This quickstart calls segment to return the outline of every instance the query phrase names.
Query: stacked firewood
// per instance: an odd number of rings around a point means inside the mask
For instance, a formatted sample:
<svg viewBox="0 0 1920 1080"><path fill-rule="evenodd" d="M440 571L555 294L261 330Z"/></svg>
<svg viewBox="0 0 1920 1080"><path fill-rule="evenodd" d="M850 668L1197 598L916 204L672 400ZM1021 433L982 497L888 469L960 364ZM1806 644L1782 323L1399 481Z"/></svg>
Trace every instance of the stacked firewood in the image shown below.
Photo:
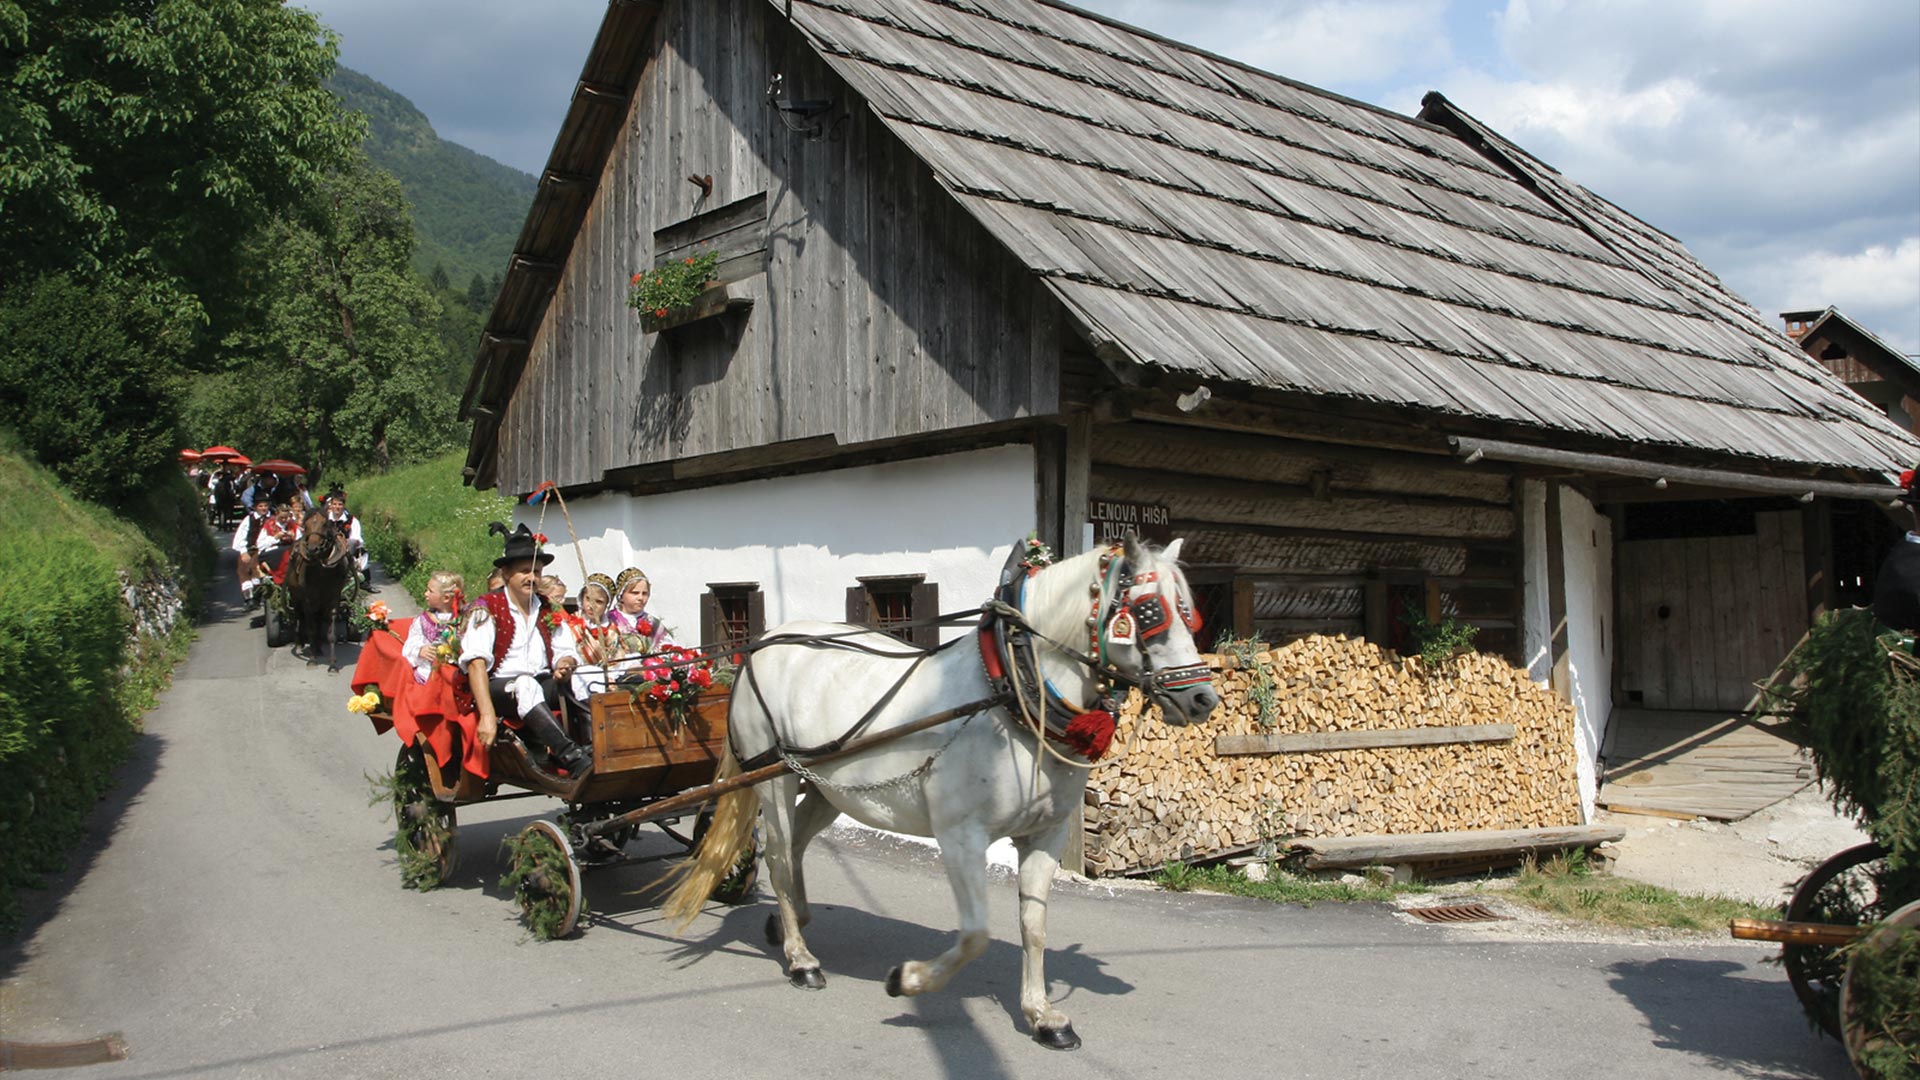
<svg viewBox="0 0 1920 1080"><path fill-rule="evenodd" d="M1360 640L1313 635L1265 653L1206 657L1224 701L1209 723L1181 728L1163 724L1157 705L1144 709L1136 691L1122 711L1111 757L1090 774L1084 854L1089 874L1116 874L1196 857L1285 847L1286 838L1524 828L1579 824L1580 811L1575 769L1575 721L1572 707L1499 657L1471 652L1428 667ZM1215 753L1215 737L1491 725L1512 725L1513 737L1497 741L1224 756Z"/></svg>

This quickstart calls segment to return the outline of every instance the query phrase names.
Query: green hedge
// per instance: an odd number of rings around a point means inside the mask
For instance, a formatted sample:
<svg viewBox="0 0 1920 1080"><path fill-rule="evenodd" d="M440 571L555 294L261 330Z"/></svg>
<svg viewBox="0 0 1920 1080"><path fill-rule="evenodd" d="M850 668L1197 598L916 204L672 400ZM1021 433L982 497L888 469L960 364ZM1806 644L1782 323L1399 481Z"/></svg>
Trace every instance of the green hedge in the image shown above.
<svg viewBox="0 0 1920 1080"><path fill-rule="evenodd" d="M514 502L495 491L478 491L463 482L464 451L457 451L423 463L375 476L364 477L347 484L350 510L361 518L363 536L372 557L382 563L416 599L422 598L428 576L436 570L451 570L463 576L469 596L478 593L500 550L500 540L486 532L489 521L510 522Z"/></svg>
<svg viewBox="0 0 1920 1080"><path fill-rule="evenodd" d="M60 868L84 835L85 814L108 788L137 735L140 712L149 705L192 632L184 619L169 642L147 643L137 657L127 652L132 617L122 601L120 571L134 580L150 579L165 571L167 557L122 516L72 497L50 474L20 458L10 437L0 440L0 578L0 931L18 921L17 890ZM158 530L191 510L192 488L182 480L176 487L164 484L134 508L149 518L146 528ZM201 539L178 538L175 545L182 552L212 551L203 527L196 526Z"/></svg>

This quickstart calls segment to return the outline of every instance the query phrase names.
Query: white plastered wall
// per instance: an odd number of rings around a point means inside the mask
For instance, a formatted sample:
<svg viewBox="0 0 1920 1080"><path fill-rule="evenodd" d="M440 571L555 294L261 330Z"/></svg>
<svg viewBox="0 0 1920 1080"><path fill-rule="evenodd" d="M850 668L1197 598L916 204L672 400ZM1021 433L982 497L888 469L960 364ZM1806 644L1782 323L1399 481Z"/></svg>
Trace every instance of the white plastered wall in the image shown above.
<svg viewBox="0 0 1920 1080"><path fill-rule="evenodd" d="M1598 758L1613 703L1611 693L1613 641L1613 542L1611 522L1577 491L1559 487L1569 670L1569 693L1576 710L1577 773L1584 819L1592 819L1598 787ZM1546 545L1546 485L1540 481L1523 481L1522 500L1525 547L1524 646L1529 676L1542 683L1551 682L1552 665Z"/></svg>
<svg viewBox="0 0 1920 1080"><path fill-rule="evenodd" d="M939 586L939 606L947 612L972 607L990 597L1007 554L1035 525L1034 457L1030 445L1013 445L907 461L644 496L604 494L568 502L588 571L615 575L626 566L639 566L653 582L652 609L684 645L699 640L699 598L710 582L757 582L765 596L767 628L800 618L842 621L846 611L846 591L862 576L921 574ZM583 573L556 505L539 524L541 507L521 505L516 516L551 537L556 558L550 569L577 592ZM944 631L948 639L966 631L957 626Z"/></svg>

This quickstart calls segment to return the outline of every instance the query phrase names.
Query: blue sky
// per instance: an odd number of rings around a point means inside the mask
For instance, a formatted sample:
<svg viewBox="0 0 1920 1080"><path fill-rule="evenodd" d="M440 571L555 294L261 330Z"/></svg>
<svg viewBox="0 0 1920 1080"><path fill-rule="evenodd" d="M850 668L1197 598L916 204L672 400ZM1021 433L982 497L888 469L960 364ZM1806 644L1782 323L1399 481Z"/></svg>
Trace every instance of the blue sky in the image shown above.
<svg viewBox="0 0 1920 1080"><path fill-rule="evenodd" d="M1788 309L1838 306L1903 351L1920 354L1920 4L1912 0L1382 0L1091 0L1091 10L1283 75L1406 114L1417 111L1421 94L1433 88L1573 179L1682 240L1701 261L1769 316ZM342 35L342 61L412 98L445 137L530 172L542 166L606 3L602 0L298 0Z"/></svg>

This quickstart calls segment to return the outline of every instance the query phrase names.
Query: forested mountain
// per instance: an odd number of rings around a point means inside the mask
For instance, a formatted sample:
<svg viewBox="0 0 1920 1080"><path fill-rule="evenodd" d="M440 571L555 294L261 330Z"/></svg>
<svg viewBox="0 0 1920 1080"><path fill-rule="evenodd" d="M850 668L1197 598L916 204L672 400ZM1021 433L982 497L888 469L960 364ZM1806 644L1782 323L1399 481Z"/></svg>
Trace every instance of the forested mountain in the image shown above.
<svg viewBox="0 0 1920 1080"><path fill-rule="evenodd" d="M370 127L364 149L373 164L397 177L413 210L416 236L413 264L424 276L440 265L456 288L465 288L475 274L490 282L503 273L534 193L536 178L439 137L426 117L408 99L359 72L340 66L327 84L348 108L367 115Z"/></svg>

